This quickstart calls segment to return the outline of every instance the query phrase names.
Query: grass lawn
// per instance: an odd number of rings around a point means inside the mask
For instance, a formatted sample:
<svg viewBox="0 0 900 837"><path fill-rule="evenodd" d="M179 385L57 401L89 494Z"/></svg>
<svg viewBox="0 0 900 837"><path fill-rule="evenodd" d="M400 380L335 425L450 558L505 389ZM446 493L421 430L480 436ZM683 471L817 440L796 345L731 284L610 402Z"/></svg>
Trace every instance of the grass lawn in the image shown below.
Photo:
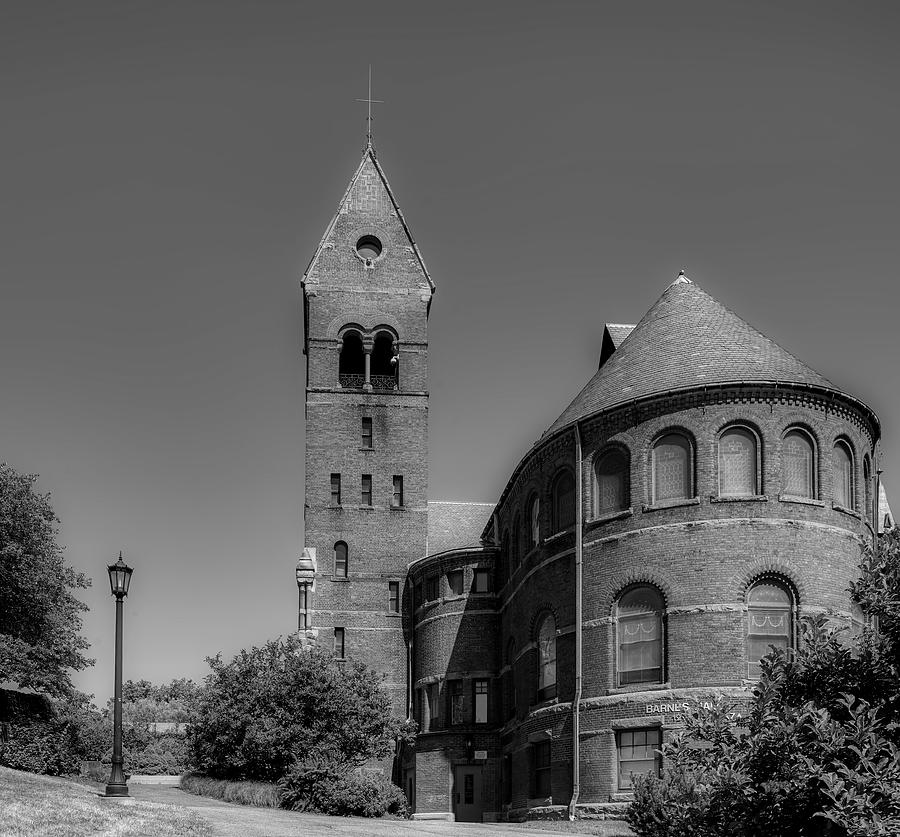
<svg viewBox="0 0 900 837"><path fill-rule="evenodd" d="M40 776L0 767L0 833L5 837L96 837L102 835L121 837L210 837L212 828L194 812L172 806L130 800L126 802L100 798L96 788L58 778Z"/></svg>

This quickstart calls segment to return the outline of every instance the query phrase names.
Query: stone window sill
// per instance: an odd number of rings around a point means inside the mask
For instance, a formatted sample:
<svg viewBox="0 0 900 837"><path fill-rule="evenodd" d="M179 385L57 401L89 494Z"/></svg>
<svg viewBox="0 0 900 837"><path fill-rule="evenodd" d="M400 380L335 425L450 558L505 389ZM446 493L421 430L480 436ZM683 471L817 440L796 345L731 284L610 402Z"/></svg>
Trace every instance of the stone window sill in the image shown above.
<svg viewBox="0 0 900 837"><path fill-rule="evenodd" d="M629 694L639 692L661 691L672 688L670 682L664 682L660 683L637 683L614 687L607 690L606 694L612 695L621 694Z"/></svg>
<svg viewBox="0 0 900 837"><path fill-rule="evenodd" d="M761 495L726 496L710 496L710 503L716 503L750 502L768 502L768 496L763 494Z"/></svg>
<svg viewBox="0 0 900 837"><path fill-rule="evenodd" d="M665 509L699 505L700 501L699 497L682 498L657 502L652 504L646 504L642 506L642 511L646 513Z"/></svg>
<svg viewBox="0 0 900 837"><path fill-rule="evenodd" d="M406 512L408 508L404 505L398 506L389 506L390 512Z"/></svg>
<svg viewBox="0 0 900 837"><path fill-rule="evenodd" d="M859 520L863 519L860 513L854 510L833 502L832 505L833 510L837 511L841 513L855 518Z"/></svg>
<svg viewBox="0 0 900 837"><path fill-rule="evenodd" d="M633 516L633 507L628 508L616 511L605 513L590 519L586 523L586 527L591 529L606 523L627 518Z"/></svg>
<svg viewBox="0 0 900 837"><path fill-rule="evenodd" d="M573 525L547 536L542 542L548 544L560 538L569 533L574 531L575 526Z"/></svg>
<svg viewBox="0 0 900 837"><path fill-rule="evenodd" d="M824 502L816 499L794 495L780 494L778 497L779 501L783 502L814 506L824 508Z"/></svg>
<svg viewBox="0 0 900 837"><path fill-rule="evenodd" d="M346 583L350 581L349 577L341 576L332 576L330 580L334 582L342 583Z"/></svg>
<svg viewBox="0 0 900 837"><path fill-rule="evenodd" d="M374 447L361 447L360 446L359 451L364 452L372 452L375 450Z"/></svg>
<svg viewBox="0 0 900 837"><path fill-rule="evenodd" d="M362 505L358 506L359 511L374 512L375 510L375 506L373 505Z"/></svg>

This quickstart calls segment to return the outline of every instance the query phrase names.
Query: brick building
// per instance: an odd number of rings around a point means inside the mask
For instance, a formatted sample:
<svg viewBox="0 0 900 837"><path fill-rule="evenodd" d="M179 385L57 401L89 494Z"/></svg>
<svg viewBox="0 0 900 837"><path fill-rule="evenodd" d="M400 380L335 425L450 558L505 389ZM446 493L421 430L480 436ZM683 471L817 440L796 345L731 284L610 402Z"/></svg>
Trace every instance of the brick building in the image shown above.
<svg viewBox="0 0 900 837"><path fill-rule="evenodd" d="M341 657L358 658L383 671L397 713L420 724L415 748L398 754L393 768L419 816L474 820L531 816L548 809L611 811L628 796L632 773L659 769L657 748L678 724L680 711L725 697L740 711L767 647L795 645L800 615L825 611L851 626L861 621L846 592L865 545L891 516L878 479L880 424L872 410L778 346L681 275L635 325L605 326L597 373L518 464L496 504L433 502L428 500L428 315L435 287L370 143L302 280L307 364L305 550L297 568L300 630Z"/></svg>

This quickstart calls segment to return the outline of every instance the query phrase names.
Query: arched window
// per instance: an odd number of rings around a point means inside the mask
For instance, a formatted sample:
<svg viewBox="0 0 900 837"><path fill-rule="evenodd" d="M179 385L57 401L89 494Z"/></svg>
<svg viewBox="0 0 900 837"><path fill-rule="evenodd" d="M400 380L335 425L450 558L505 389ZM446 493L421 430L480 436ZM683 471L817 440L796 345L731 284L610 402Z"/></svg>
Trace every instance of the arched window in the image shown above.
<svg viewBox="0 0 900 837"><path fill-rule="evenodd" d="M398 373L399 361L394 352L394 338L390 333L382 331L377 334L375 338L371 357L370 382L374 390L393 390L398 388Z"/></svg>
<svg viewBox="0 0 900 837"><path fill-rule="evenodd" d="M520 546L521 542L521 522L520 517L518 513L514 519L511 537L511 550L510 575L518 567L521 556Z"/></svg>
<svg viewBox="0 0 900 837"><path fill-rule="evenodd" d="M863 462L863 471L865 498L865 508L866 520L871 523L873 510L872 501L872 493L871 466L869 456L865 454Z"/></svg>
<svg viewBox="0 0 900 837"><path fill-rule="evenodd" d="M832 452L833 496L834 503L848 509L855 509L854 473L853 458L849 445L844 440L837 440Z"/></svg>
<svg viewBox="0 0 900 837"><path fill-rule="evenodd" d="M510 562L510 540L509 529L504 531L501 541L501 565L500 582L501 586L510 576L512 569Z"/></svg>
<svg viewBox="0 0 900 837"><path fill-rule="evenodd" d="M556 683L556 663L557 655L555 618L549 613L541 621L538 632L538 693L537 697L540 702L556 696L557 692Z"/></svg>
<svg viewBox="0 0 900 837"><path fill-rule="evenodd" d="M719 495L723 497L744 497L759 495L758 480L758 452L756 436L748 429L741 427L733 427L724 431L719 438L718 449L718 461Z"/></svg>
<svg viewBox="0 0 900 837"><path fill-rule="evenodd" d="M681 434L670 433L661 437L655 442L652 453L652 502L657 503L671 500L686 499L693 496L693 464L692 447L690 441Z"/></svg>
<svg viewBox="0 0 900 837"><path fill-rule="evenodd" d="M770 645L786 652L793 646L793 628L792 621L793 597L788 586L776 578L763 578L753 583L748 592L748 674L752 679L760 675L760 660L770 652Z"/></svg>
<svg viewBox="0 0 900 837"><path fill-rule="evenodd" d="M815 478L815 449L811 438L806 432L798 429L792 429L784 436L782 450L783 489L785 494L798 497L815 498L816 491Z"/></svg>
<svg viewBox="0 0 900 837"><path fill-rule="evenodd" d="M334 546L334 576L345 578L348 576L348 548L346 543L342 541L337 541Z"/></svg>
<svg viewBox="0 0 900 837"><path fill-rule="evenodd" d="M529 550L535 547L540 541L540 503L538 495L533 495L530 500L528 506L528 527L526 535L526 546Z"/></svg>
<svg viewBox="0 0 900 837"><path fill-rule="evenodd" d="M506 652L506 687L505 691L506 711L506 717L511 718L515 716L517 709L517 696L516 691L515 668L516 653L515 640L511 637L507 643Z"/></svg>
<svg viewBox="0 0 900 837"><path fill-rule="evenodd" d="M553 533L567 529L575 523L575 483L574 476L570 470L564 469L554 480L551 493L552 497L552 517L551 524Z"/></svg>
<svg viewBox="0 0 900 837"><path fill-rule="evenodd" d="M662 596L654 587L643 585L631 589L622 595L616 604L617 642L617 681L619 686L637 683L662 683L663 671L663 634L662 627L663 603Z"/></svg>
<svg viewBox="0 0 900 837"><path fill-rule="evenodd" d="M601 516L625 509L629 506L628 487L628 480L629 460L626 452L617 447L603 454L598 460L595 470L596 483L595 494L595 516Z"/></svg>
<svg viewBox="0 0 900 837"><path fill-rule="evenodd" d="M361 335L356 331L349 331L344 334L339 360L339 382L341 387L350 388L363 388L365 381L365 360Z"/></svg>

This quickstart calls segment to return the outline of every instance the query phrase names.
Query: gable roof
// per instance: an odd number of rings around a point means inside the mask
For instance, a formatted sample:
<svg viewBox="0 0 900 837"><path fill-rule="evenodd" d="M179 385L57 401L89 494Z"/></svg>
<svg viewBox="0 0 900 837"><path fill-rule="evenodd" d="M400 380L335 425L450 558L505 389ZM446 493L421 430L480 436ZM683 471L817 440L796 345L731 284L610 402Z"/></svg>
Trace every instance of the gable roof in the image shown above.
<svg viewBox="0 0 900 837"><path fill-rule="evenodd" d="M322 238L319 243L301 280L301 287L306 285L315 268L323 250L331 237L340 216L350 208L358 184L362 189L366 174L376 174L386 193L394 212L399 220L432 293L436 290L434 283L428 271L420 252L382 168L378 162L373 144L369 143L363 153L360 163L351 179L335 213L330 221Z"/></svg>
<svg viewBox="0 0 900 837"><path fill-rule="evenodd" d="M675 390L735 382L779 382L804 384L836 390L832 383L732 312L682 274L672 283L627 336L602 361L600 369L546 432L545 436L585 416L643 397ZM605 333L613 340L609 327Z"/></svg>
<svg viewBox="0 0 900 837"><path fill-rule="evenodd" d="M476 547L481 547L481 535L494 508L494 503L481 503L442 501L428 501L428 531L426 547L426 555L432 555L456 549Z"/></svg>

